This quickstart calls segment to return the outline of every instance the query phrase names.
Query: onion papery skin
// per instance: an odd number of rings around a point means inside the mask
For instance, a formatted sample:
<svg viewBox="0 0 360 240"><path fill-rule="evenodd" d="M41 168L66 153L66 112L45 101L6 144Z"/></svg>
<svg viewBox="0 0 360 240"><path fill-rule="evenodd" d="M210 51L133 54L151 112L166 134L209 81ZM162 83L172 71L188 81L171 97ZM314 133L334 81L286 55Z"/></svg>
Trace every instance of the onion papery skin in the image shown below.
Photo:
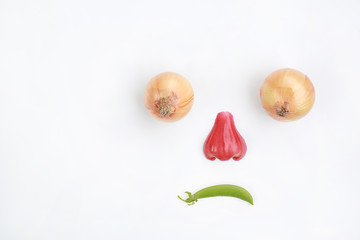
<svg viewBox="0 0 360 240"><path fill-rule="evenodd" d="M315 92L313 84L307 76L301 72L294 69L287 68L283 69L280 69L271 73L265 80L260 91L261 102L263 107L272 118L279 121L291 121L299 119L305 116L310 111L314 104L315 100Z"/></svg>
<svg viewBox="0 0 360 240"><path fill-rule="evenodd" d="M150 112L153 116L162 121L169 122L173 122L179 120L185 116L190 110L193 104L194 96L193 90L191 85L189 81L184 77L179 74L172 72L165 72L160 74L159 74L150 80L146 86L144 94L144 101L146 109Z"/></svg>

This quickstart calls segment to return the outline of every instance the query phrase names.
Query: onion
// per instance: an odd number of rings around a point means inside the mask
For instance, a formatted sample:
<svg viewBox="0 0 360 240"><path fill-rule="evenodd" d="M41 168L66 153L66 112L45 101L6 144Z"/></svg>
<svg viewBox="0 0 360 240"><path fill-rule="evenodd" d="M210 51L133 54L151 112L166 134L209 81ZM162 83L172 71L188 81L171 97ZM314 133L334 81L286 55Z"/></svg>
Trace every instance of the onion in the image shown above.
<svg viewBox="0 0 360 240"><path fill-rule="evenodd" d="M304 74L296 70L287 68L278 70L270 74L265 80L260 91L260 95L263 107L272 118L281 121L290 121L299 119L306 115L311 109L315 100L315 93L314 88L309 78Z"/></svg>
<svg viewBox="0 0 360 240"><path fill-rule="evenodd" d="M158 75L151 79L147 85L145 90L144 97L145 106L152 115L159 119L163 121L170 122L176 121L184 117L190 110L192 106L194 96L192 87L188 80L182 76L176 73L170 72L166 72Z"/></svg>

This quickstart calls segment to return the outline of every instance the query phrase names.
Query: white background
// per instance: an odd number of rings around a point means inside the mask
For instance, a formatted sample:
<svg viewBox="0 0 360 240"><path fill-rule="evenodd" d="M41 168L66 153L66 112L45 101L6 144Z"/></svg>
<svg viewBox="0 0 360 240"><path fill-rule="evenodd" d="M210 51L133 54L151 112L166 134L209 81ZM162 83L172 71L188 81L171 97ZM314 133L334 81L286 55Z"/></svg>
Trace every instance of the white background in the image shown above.
<svg viewBox="0 0 360 240"><path fill-rule="evenodd" d="M164 1L78 0L34 1L0 0L0 240L157 239L310 239L323 240L342 239L351 240L360 239L360 176L360 109L359 105L360 71L360 4L358 0L310 1ZM259 97L260 86L269 73L283 67L295 68L308 75L316 88L316 103L307 117L291 123L278 122L270 118L262 108ZM163 123L152 117L144 107L142 98L145 85L152 77L164 71L177 72L189 79L195 92L194 106L185 118L175 123ZM241 161L211 162L203 156L202 145L213 124L216 114L221 111L231 111L238 129L247 142L248 152ZM190 207L176 197L186 191L195 192L204 187L222 183L236 184L247 188L254 197L254 206L234 198L203 199Z"/></svg>

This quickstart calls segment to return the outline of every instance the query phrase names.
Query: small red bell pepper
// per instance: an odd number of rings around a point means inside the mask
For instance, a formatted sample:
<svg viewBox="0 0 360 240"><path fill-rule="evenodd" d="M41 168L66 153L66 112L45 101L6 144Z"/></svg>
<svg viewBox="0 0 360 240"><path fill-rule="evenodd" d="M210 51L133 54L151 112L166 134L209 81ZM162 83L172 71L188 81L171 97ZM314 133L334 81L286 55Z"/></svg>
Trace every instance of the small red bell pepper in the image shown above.
<svg viewBox="0 0 360 240"><path fill-rule="evenodd" d="M229 112L220 112L217 116L213 127L204 144L203 149L205 156L210 160L214 160L217 158L222 161L229 160L231 157L235 160L239 160L244 157L247 149L246 143L240 134L237 130L235 126L232 114Z"/></svg>

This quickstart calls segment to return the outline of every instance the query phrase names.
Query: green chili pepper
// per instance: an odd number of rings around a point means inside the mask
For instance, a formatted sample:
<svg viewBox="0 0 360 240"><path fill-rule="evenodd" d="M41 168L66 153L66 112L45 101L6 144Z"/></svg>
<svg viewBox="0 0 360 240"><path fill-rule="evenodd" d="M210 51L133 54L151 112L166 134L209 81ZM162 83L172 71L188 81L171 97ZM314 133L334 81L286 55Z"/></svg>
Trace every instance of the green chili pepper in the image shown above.
<svg viewBox="0 0 360 240"><path fill-rule="evenodd" d="M198 199L211 197L222 196L235 197L243 200L248 202L253 205L253 199L250 193L245 189L239 186L227 184L223 184L221 185L217 185L208 187L198 191L194 194L193 195L189 192L184 192L187 193L189 197L185 200L178 196L178 198L185 202L189 205L191 205L196 204L194 203L198 201Z"/></svg>

